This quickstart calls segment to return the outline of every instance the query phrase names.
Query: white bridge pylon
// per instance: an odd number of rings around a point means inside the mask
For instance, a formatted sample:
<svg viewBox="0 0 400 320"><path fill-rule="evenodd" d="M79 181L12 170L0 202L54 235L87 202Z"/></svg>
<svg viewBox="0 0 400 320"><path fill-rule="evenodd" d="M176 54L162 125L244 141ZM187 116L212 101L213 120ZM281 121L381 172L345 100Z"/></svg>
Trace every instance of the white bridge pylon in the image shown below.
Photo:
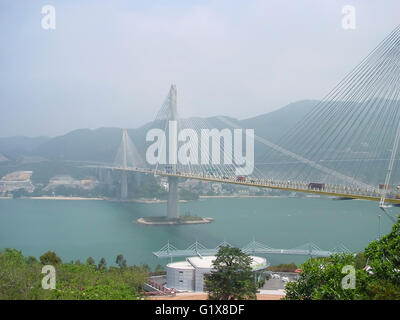
<svg viewBox="0 0 400 320"><path fill-rule="evenodd" d="M114 161L114 165L126 169L132 166L139 166L144 167L145 163L141 157L137 149L134 144L130 138L126 129L122 129L122 139L116 155ZM128 171L121 171L121 199L128 199L128 177L127 175Z"/></svg>

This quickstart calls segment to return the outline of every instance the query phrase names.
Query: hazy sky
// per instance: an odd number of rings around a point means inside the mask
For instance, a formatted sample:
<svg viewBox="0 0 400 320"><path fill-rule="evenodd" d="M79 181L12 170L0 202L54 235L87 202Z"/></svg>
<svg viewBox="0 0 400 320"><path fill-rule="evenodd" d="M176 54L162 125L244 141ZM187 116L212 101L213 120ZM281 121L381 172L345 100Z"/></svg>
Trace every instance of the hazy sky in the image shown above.
<svg viewBox="0 0 400 320"><path fill-rule="evenodd" d="M0 0L0 136L25 135L31 136L64 134L73 129L109 126L133 128L152 120L167 94L171 83L176 83L178 90L178 106L181 116L201 116L224 115L240 118L246 118L274 110L296 100L321 98L392 30L400 23L400 0L372 0L346 1L338 0L200 1L176 0L152 1L112 0L82 1ZM56 30L44 30L41 25L42 6L52 4L56 10ZM353 5L356 10L356 30L342 29L343 5Z"/></svg>

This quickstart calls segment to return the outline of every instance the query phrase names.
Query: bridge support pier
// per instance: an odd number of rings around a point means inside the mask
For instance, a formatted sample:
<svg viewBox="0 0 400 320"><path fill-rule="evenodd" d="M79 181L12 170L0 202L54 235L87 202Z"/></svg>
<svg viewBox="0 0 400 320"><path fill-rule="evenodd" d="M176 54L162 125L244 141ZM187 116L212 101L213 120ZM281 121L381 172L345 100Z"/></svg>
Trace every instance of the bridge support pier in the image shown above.
<svg viewBox="0 0 400 320"><path fill-rule="evenodd" d="M121 199L127 199L128 195L128 188L127 177L127 173L126 171L122 171L121 178Z"/></svg>
<svg viewBox="0 0 400 320"><path fill-rule="evenodd" d="M168 192L167 213L167 217L170 219L174 219L179 218L179 209L178 205L179 205L178 184L178 179L177 177L173 177L169 176L168 179L169 192Z"/></svg>

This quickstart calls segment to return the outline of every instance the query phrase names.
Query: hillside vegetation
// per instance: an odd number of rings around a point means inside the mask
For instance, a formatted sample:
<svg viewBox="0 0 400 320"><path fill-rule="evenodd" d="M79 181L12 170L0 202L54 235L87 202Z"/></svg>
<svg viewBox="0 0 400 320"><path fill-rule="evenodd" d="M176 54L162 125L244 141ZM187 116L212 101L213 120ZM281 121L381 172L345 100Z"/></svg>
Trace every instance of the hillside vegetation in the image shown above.
<svg viewBox="0 0 400 320"><path fill-rule="evenodd" d="M27 299L54 300L65 299L69 300L104 299L111 300L115 299L132 300L142 299L143 295L143 285L149 274L149 268L146 266L126 266L126 262L120 254L117 258L120 268L112 267L108 268L105 260L102 258L97 266L91 257L84 263L77 261L74 263L62 263L61 259L56 256L55 252L48 252L41 256L40 261L33 257L24 257L21 252L16 250L7 249L4 251L0 251L0 300L14 300ZM54 266L56 270L56 288L53 290L42 289L42 280L46 274L41 274L43 266L48 264Z"/></svg>
<svg viewBox="0 0 400 320"><path fill-rule="evenodd" d="M286 284L286 299L291 300L367 300L372 299L389 300L393 299L400 300L400 215L398 220L393 226L391 232L380 239L372 242L365 249L365 251L356 255L350 254L333 255L327 258L316 258L308 260L300 266L301 271L299 280Z"/></svg>

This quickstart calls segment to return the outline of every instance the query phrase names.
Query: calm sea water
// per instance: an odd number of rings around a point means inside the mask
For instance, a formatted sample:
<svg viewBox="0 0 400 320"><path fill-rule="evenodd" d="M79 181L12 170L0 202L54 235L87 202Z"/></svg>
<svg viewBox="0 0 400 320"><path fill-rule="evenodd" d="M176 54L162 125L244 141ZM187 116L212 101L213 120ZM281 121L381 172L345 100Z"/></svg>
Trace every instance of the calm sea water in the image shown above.
<svg viewBox="0 0 400 320"><path fill-rule="evenodd" d="M129 264L147 263L152 266L169 263L168 259L159 260L151 254L168 242L182 250L197 240L208 247L214 247L224 240L236 246L243 246L254 239L276 248L292 248L311 241L323 249L330 249L341 243L353 251L361 250L378 235L378 203L358 200L339 201L321 198L242 198L240 199L207 199L180 204L181 213L189 212L200 216L216 218L213 223L201 225L159 226L144 226L133 222L141 216L164 215L166 208L166 203L150 204L91 201L35 200L26 199L0 200L0 249L11 248L22 250L23 254L38 257L48 250L54 251L65 261L78 260L85 261L90 255L98 261L103 256L109 265L113 264L117 255L122 253ZM299 263L307 257L271 255L267 257L273 264L292 261ZM381 222L381 233L388 233L393 223L383 215Z"/></svg>

